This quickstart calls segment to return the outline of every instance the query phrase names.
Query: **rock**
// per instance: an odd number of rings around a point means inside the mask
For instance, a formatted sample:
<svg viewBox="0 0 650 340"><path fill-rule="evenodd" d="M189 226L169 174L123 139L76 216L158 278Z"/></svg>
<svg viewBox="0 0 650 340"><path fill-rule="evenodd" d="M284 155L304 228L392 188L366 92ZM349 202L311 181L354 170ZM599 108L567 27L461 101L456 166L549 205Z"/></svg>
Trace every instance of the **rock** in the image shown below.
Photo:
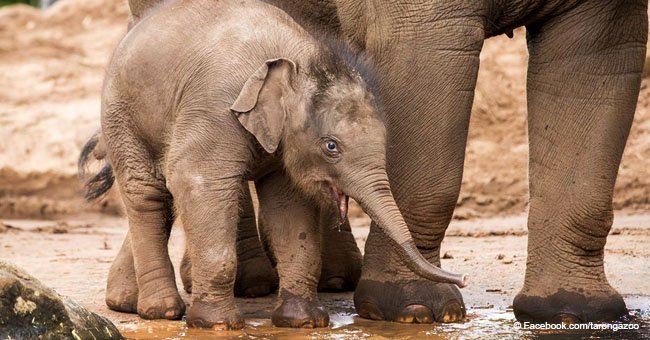
<svg viewBox="0 0 650 340"><path fill-rule="evenodd" d="M442 257L442 259L453 259L454 257L451 253L447 252L446 251Z"/></svg>
<svg viewBox="0 0 650 340"><path fill-rule="evenodd" d="M22 270L6 262L0 260L0 339L123 339L116 327L109 321L103 317L88 311L73 301L61 296L53 290L45 286L37 280Z"/></svg>
<svg viewBox="0 0 650 340"><path fill-rule="evenodd" d="M502 260L506 257L505 256L504 254L498 254L496 258L496 259L501 260Z"/></svg>

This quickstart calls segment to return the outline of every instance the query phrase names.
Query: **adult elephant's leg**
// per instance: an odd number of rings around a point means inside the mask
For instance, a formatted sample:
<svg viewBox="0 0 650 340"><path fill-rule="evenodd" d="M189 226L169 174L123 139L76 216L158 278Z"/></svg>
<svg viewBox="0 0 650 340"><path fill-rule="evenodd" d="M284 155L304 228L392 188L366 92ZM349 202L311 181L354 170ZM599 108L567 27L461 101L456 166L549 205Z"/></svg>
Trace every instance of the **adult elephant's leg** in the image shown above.
<svg viewBox="0 0 650 340"><path fill-rule="evenodd" d="M459 5L441 1L431 1L421 7L407 8L414 5L385 1L382 8L365 8L363 13L371 13L373 24L357 44L365 48L376 60L380 94L387 114L389 138L388 155L388 171L394 195L418 248L430 262L440 266L440 245L453 212L460 190L467 132L479 62L479 55L484 37L483 18L478 9L470 8L477 2L463 2ZM456 285L435 283L420 278L411 272L394 251L386 237L373 224L366 244L362 276L355 292L355 306L362 317L411 323L450 322L461 320L466 313L461 294ZM342 9L341 16L342 23L350 23Z"/></svg>
<svg viewBox="0 0 650 340"><path fill-rule="evenodd" d="M318 210L311 200L305 198L292 184L288 176L280 171L268 175L257 181L257 191L259 196L260 210L260 220L264 221L262 231L269 243L270 249L277 262L278 273L280 278L279 299L277 306L272 314L272 321L275 326L282 327L324 327L328 325L329 317L319 301L316 292L317 285L321 267L321 238L318 225Z"/></svg>
<svg viewBox="0 0 650 340"><path fill-rule="evenodd" d="M359 280L361 273L362 257L351 230L349 221L346 219L344 223L339 223L338 211L321 210L320 215L320 224L323 243L321 259L322 259L322 268L318 288L319 291L343 291L354 290Z"/></svg>
<svg viewBox="0 0 650 340"><path fill-rule="evenodd" d="M529 136L530 144L530 198L528 256L524 286L514 300L514 313L519 320L546 321L589 321L614 319L626 313L625 302L607 280L603 266L605 240L612 225L612 194L621 157L632 121L640 85L640 73L643 67L647 37L647 1L585 2L572 11L538 25L528 27L528 41L530 56L528 75Z"/></svg>

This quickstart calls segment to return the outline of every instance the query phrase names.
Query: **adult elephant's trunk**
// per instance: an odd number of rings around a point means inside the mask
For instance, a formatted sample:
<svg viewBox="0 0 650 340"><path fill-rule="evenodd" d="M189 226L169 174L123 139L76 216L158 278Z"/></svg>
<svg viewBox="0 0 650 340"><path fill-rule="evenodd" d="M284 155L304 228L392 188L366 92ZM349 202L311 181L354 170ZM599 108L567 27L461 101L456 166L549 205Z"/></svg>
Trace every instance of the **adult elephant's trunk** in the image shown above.
<svg viewBox="0 0 650 340"><path fill-rule="evenodd" d="M409 269L421 277L438 282L453 283L462 288L467 285L467 275L459 274L446 271L433 265L425 259L417 249L406 224L393 198L386 175L384 171L359 179L344 189L347 193L359 203L363 209L389 238L394 241L397 250L401 257L406 263Z"/></svg>

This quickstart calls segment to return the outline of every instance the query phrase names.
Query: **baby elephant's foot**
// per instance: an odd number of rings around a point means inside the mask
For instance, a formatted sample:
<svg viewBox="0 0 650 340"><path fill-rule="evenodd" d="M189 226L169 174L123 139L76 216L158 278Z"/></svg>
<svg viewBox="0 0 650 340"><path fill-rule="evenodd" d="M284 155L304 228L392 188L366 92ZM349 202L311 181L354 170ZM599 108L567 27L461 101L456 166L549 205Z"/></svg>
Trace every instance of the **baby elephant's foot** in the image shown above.
<svg viewBox="0 0 650 340"><path fill-rule="evenodd" d="M322 257L322 266L320 280L318 286L318 292L329 292L354 291L361 275L362 258L356 244L345 247L340 247L337 244L336 250L324 250Z"/></svg>
<svg viewBox="0 0 650 340"><path fill-rule="evenodd" d="M180 275L184 290L189 294L193 293L192 292L192 268L188 253L187 252L187 248L180 265Z"/></svg>
<svg viewBox="0 0 650 340"><path fill-rule="evenodd" d="M221 309L217 303L211 303L200 301L194 301L189 308L187 315L186 321L189 327L209 328L217 330L236 330L244 328L244 320L236 308L232 308L225 310L222 306Z"/></svg>
<svg viewBox="0 0 650 340"><path fill-rule="evenodd" d="M105 300L108 307L112 310L129 313L137 313L138 293L138 288L131 249L130 238L128 235L118 254L112 264L108 275Z"/></svg>
<svg viewBox="0 0 650 340"><path fill-rule="evenodd" d="M146 297L141 296L138 300L137 309L139 316L145 319L165 319L174 320L179 319L184 315L185 309L185 304L177 292L174 294L168 294L162 297L158 294Z"/></svg>
<svg viewBox="0 0 650 340"><path fill-rule="evenodd" d="M132 286L114 285L109 284L107 288L105 302L110 309L115 311L127 313L137 313L138 290L135 282Z"/></svg>
<svg viewBox="0 0 650 340"><path fill-rule="evenodd" d="M329 323L329 316L322 305L316 300L307 300L293 295L282 299L280 306L275 309L272 315L272 322L276 327L307 328L327 327Z"/></svg>
<svg viewBox="0 0 650 340"><path fill-rule="evenodd" d="M346 222L337 228L325 227L323 231L323 239L324 245L322 249L321 261L322 265L320 279L318 286L318 292L325 292L354 291L361 275L362 261L362 256L350 228L349 223Z"/></svg>
<svg viewBox="0 0 650 340"><path fill-rule="evenodd" d="M265 296L274 292L278 287L278 276L276 271L272 266L268 258L264 255L243 261L238 263L237 270L237 274L234 291L236 297L244 297L248 298Z"/></svg>

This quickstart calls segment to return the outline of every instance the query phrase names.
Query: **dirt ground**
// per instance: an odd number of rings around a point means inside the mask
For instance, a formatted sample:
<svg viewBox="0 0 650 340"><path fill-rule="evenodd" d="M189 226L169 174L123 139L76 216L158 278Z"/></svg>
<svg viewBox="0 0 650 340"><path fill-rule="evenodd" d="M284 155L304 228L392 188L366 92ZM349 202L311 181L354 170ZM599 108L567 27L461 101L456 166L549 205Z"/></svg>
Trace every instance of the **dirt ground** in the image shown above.
<svg viewBox="0 0 650 340"><path fill-rule="evenodd" d="M523 283L526 254L526 240L525 215L503 218L491 218L452 222L442 247L443 267L470 274L470 285L462 290L469 312L469 321L461 325L470 329L438 325L412 326L365 321L355 316L351 294L320 294L334 320L331 328L311 333L327 337L343 330L367 335L414 336L421 332L431 332L431 336L443 334L470 336L498 330L507 334L524 335L511 328L514 322L511 310L512 300ZM104 303L106 277L112 260L118 251L127 229L126 219L99 214L83 214L51 220L4 220L0 226L0 253L2 257L20 266L60 293L69 296L91 310L111 319L126 336L148 338L152 336L169 337L181 336L187 331L180 322L148 322L140 320L136 315L110 311ZM617 214L606 248L606 273L611 283L623 296L628 306L639 318L636 322L642 324L642 330L650 332L650 273L648 269L650 230L650 215L635 215ZM299 336L305 333L274 329L269 324L270 313L275 304L275 296L255 299L238 299L238 303L248 321L245 331L230 335ZM173 262L177 267L183 252L183 229L176 227L169 246ZM358 244L362 250L368 231L369 220L363 217L352 219L353 231ZM195 336L216 334L207 332L195 332ZM189 297L183 292L185 300ZM182 287L179 277L178 286Z"/></svg>
<svg viewBox="0 0 650 340"><path fill-rule="evenodd" d="M99 127L99 100L104 67L113 48L125 31L127 12L124 1L80 0L61 0L47 12L21 5L0 8L0 256L22 267L51 287L114 321L127 336L137 338L215 335L187 331L180 322L154 323L143 322L133 315L110 312L103 303L106 273L126 231L126 221L120 214L121 208L115 191L99 204L84 204L77 174L76 162L81 146ZM355 317L350 294L322 294L323 298L334 318L330 333L288 332L269 327L268 317L274 303L274 297L240 301L240 305L251 320L244 333L233 333L228 336L279 336L372 337L378 335L452 337L460 335L479 338L486 334L528 337L532 334L514 330L510 305L523 281L526 253L527 161L528 153L526 129L525 80L527 56L524 29L517 29L513 40L503 36L490 39L484 45L466 155L465 174L455 216L443 245L443 267L471 274L471 284L463 292L470 314L469 321L459 325L400 326L395 324L364 321ZM610 282L622 295L648 332L650 321L650 192L650 77L643 81L634 123L620 170L614 197L616 220L606 247L606 271ZM357 209L351 209L354 231L360 246L364 244L369 219ZM182 231L176 227L170 248L176 265L182 252Z"/></svg>

